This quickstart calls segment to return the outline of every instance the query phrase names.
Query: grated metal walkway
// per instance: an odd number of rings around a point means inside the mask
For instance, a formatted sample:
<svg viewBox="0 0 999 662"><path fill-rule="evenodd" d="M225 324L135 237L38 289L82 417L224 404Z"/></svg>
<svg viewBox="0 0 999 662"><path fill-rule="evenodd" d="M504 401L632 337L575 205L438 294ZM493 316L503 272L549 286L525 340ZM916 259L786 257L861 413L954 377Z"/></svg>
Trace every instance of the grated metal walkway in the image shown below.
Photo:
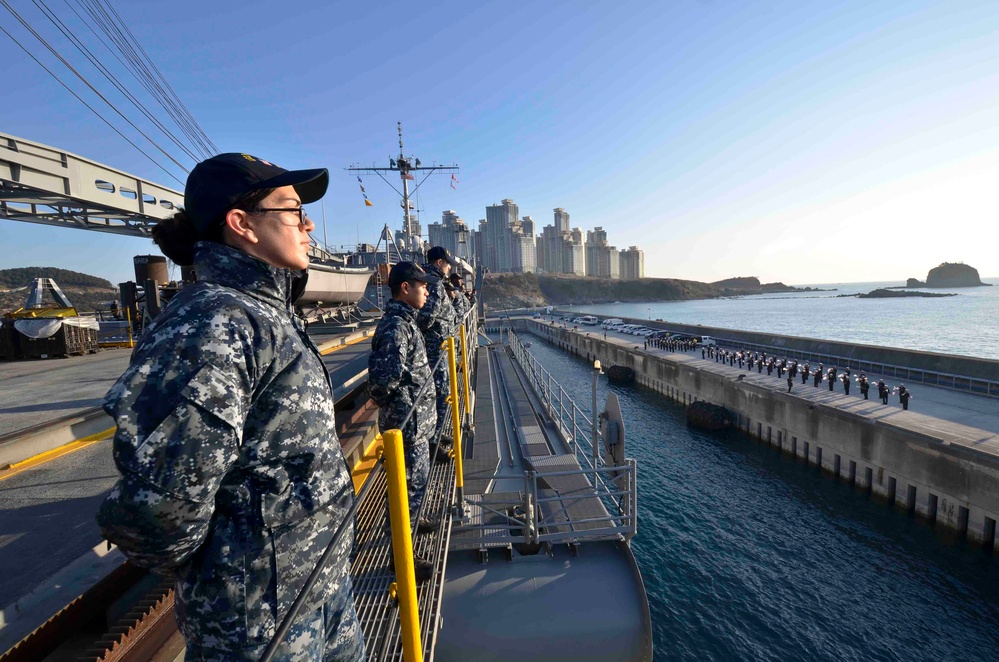
<svg viewBox="0 0 999 662"><path fill-rule="evenodd" d="M381 469L370 480L375 481L359 507L356 524L357 552L351 568L355 606L364 637L368 661L403 660L403 652L397 600L390 595L390 586L395 580L395 573L391 566L392 550L387 504L387 482L385 472ZM434 577L426 583L416 585L424 659L431 660L440 624L441 599L445 578L447 556L451 532L451 518L455 503L455 461L451 459L445 462L433 462L421 511L424 516L441 518L441 526L435 533L419 534L413 522L413 547L415 555L431 561L435 568ZM445 426L444 433L451 434L450 420Z"/></svg>

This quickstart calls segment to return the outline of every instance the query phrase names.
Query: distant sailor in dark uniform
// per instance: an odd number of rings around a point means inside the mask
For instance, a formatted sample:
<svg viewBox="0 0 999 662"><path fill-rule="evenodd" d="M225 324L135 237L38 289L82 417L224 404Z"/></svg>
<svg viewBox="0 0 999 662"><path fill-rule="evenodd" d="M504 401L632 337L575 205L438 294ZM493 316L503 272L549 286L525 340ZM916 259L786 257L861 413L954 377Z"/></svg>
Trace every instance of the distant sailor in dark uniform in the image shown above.
<svg viewBox="0 0 999 662"><path fill-rule="evenodd" d="M801 373L802 383L804 385L806 384L810 373L810 366L806 363Z"/></svg>
<svg viewBox="0 0 999 662"><path fill-rule="evenodd" d="M828 389L830 392L834 390L834 383L836 379L836 372L835 368L831 368L827 373L826 377L828 385Z"/></svg>
<svg viewBox="0 0 999 662"><path fill-rule="evenodd" d="M880 378L877 384L880 399L884 405L888 405L889 390L887 386Z"/></svg>
<svg viewBox="0 0 999 662"><path fill-rule="evenodd" d="M849 371L848 371L842 375L842 380L843 382L845 395L849 395L850 390L851 386L851 379Z"/></svg>
<svg viewBox="0 0 999 662"><path fill-rule="evenodd" d="M794 383L794 379L790 372L789 371L787 379L788 391L790 393L792 389Z"/></svg>
<svg viewBox="0 0 999 662"><path fill-rule="evenodd" d="M865 374L861 373L859 380L859 384L861 393L864 400L868 400L868 396L870 388L869 382Z"/></svg>
<svg viewBox="0 0 999 662"><path fill-rule="evenodd" d="M908 410L908 403L910 398L912 397L910 392L906 388L904 385L899 385L898 392L899 400L902 405L903 410Z"/></svg>

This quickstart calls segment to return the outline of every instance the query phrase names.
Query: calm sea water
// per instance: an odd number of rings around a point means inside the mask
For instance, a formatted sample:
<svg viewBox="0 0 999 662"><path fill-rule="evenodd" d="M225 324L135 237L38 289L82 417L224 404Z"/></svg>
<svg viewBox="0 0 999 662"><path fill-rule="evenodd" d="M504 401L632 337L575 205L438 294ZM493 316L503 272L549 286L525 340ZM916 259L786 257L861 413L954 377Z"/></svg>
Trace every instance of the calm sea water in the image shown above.
<svg viewBox="0 0 999 662"><path fill-rule="evenodd" d="M614 316L664 320L683 323L914 349L999 359L999 286L931 291L936 292L956 292L959 296L938 298L860 299L836 295L865 292L899 283L858 283L813 285L825 289L838 288L835 292L778 294L677 302L608 304L589 306L576 306L571 309ZM998 286L999 278L982 280Z"/></svg>
<svg viewBox="0 0 999 662"><path fill-rule="evenodd" d="M626 422L628 455L637 459L639 470L639 532L633 543L649 595L657 660L830 660L916 660L939 661L999 660L999 564L997 560L933 527L738 433L708 434L686 428L682 409L641 388L611 387L602 378L598 396L602 403L611 388L618 394ZM590 402L588 364L535 338L531 351L578 402Z"/></svg>

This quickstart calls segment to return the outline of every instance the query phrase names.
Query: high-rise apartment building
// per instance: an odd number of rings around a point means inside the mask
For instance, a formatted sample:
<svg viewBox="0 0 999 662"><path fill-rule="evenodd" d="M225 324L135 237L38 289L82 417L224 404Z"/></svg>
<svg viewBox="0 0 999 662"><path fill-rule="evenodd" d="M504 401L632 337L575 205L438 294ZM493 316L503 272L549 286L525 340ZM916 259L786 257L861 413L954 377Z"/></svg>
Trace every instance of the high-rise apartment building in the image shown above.
<svg viewBox="0 0 999 662"><path fill-rule="evenodd" d="M620 277L623 279L637 279L644 278L644 252L635 246L631 246L626 251L621 251L619 255L620 263Z"/></svg>
<svg viewBox="0 0 999 662"><path fill-rule="evenodd" d="M570 231L570 225L569 214L562 208L554 208L554 224L555 230L558 234L569 233Z"/></svg>
<svg viewBox="0 0 999 662"><path fill-rule="evenodd" d="M513 232L515 227L519 232L520 223L518 206L511 199L505 199L499 204L486 207L486 224L482 240L484 252L482 259L483 263L491 272L509 272L513 270Z"/></svg>
<svg viewBox="0 0 999 662"><path fill-rule="evenodd" d="M607 234L602 227L597 227L587 233L586 252L586 275L591 276L611 278L620 278L620 266L617 248L608 244Z"/></svg>
<svg viewBox="0 0 999 662"><path fill-rule="evenodd" d="M571 231L569 241L563 253L563 272L579 276L586 276L586 257L585 242L581 228L575 228Z"/></svg>
<svg viewBox="0 0 999 662"><path fill-rule="evenodd" d="M442 223L431 223L428 227L429 242L431 246L442 246L446 248L455 256L471 262L474 255L474 250L469 227L452 209L442 212Z"/></svg>
<svg viewBox="0 0 999 662"><path fill-rule="evenodd" d="M542 231L537 243L537 271L541 273L564 273L564 247L565 241L562 236L558 233L553 225L546 225Z"/></svg>

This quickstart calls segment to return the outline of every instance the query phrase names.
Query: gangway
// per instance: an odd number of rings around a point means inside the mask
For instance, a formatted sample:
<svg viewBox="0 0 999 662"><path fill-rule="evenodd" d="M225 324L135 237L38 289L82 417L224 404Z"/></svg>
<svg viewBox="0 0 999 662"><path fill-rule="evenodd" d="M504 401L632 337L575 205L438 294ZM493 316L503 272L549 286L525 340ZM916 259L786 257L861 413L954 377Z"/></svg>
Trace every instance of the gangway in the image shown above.
<svg viewBox="0 0 999 662"><path fill-rule="evenodd" d="M148 238L157 222L170 218L183 207L184 193L66 151L0 132L0 219L138 237ZM329 262L343 262L341 258L314 244L310 248L310 257Z"/></svg>

